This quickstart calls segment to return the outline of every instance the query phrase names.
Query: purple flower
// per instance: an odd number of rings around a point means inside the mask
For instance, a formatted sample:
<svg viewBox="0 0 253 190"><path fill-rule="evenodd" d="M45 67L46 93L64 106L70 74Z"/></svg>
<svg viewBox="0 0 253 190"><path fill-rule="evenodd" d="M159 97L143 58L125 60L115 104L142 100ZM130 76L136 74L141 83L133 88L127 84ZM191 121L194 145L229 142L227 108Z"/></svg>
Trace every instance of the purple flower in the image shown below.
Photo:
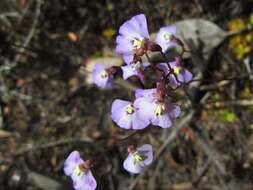
<svg viewBox="0 0 253 190"><path fill-rule="evenodd" d="M144 14L140 14L135 16L134 16L129 20L124 23L123 24L120 28L119 30L119 34L116 39L117 46L116 47L116 53L122 56L123 56L124 61L128 64L133 61L133 56L134 52L142 47L145 39L149 39L149 33L147 27L147 22L146 18Z"/></svg>
<svg viewBox="0 0 253 190"><path fill-rule="evenodd" d="M177 80L173 74L170 74L169 78L168 76L169 84L170 86L174 88L181 85L181 83L187 83L191 81L193 76L191 75L193 74L186 69L185 69L180 65L179 65L175 62L170 62L169 64L172 69L173 69L176 76L177 76ZM169 68L167 64L168 63L161 63L157 65L158 68L164 71L164 72L166 76L169 72Z"/></svg>
<svg viewBox="0 0 253 190"><path fill-rule="evenodd" d="M131 173L136 174L140 173L145 167L146 166L151 164L153 160L153 152L152 147L150 144L146 144L139 147L137 149L133 148L129 148L129 154L125 161L124 160L123 166L127 171Z"/></svg>
<svg viewBox="0 0 253 190"><path fill-rule="evenodd" d="M136 62L138 63L131 63L127 65L121 67L121 68L123 72L123 79L125 80L132 76L136 76L140 79L143 80L144 76L143 71L144 69L140 62Z"/></svg>
<svg viewBox="0 0 253 190"><path fill-rule="evenodd" d="M173 39L176 34L176 26L174 25L170 25L172 26L168 26L160 28L160 29L157 35L156 39L156 43L160 45L162 47L162 51L165 52L166 52L167 49L171 46L175 44L175 42L173 42Z"/></svg>
<svg viewBox="0 0 253 190"><path fill-rule="evenodd" d="M143 129L149 125L150 123L148 118L144 117L142 118L140 114L139 115L139 110L135 108L131 102L117 99L113 102L112 106L111 115L113 121L120 127L126 129L133 129L138 130Z"/></svg>
<svg viewBox="0 0 253 190"><path fill-rule="evenodd" d="M172 124L175 119L179 116L181 112L180 107L179 107L175 104L171 104L166 101L166 100L162 99L162 100L158 98L157 92L155 92L153 88L148 90L136 90L136 96L137 98L134 103L134 107L139 110L139 114L140 114L142 118L148 118L151 123L151 124L159 126L163 128L169 128Z"/></svg>
<svg viewBox="0 0 253 190"><path fill-rule="evenodd" d="M65 175L69 176L72 178L74 189L79 190L95 190L97 185L96 181L91 172L88 166L89 166L89 161L83 161L80 157L80 155L78 151L73 151L73 153L72 151L66 160L65 159L64 166L64 171Z"/></svg>
<svg viewBox="0 0 253 190"><path fill-rule="evenodd" d="M113 74L107 70L103 64L96 64L93 69L92 78L93 76L93 81L97 86L102 88L105 89L103 88L108 88L112 87L113 83Z"/></svg>

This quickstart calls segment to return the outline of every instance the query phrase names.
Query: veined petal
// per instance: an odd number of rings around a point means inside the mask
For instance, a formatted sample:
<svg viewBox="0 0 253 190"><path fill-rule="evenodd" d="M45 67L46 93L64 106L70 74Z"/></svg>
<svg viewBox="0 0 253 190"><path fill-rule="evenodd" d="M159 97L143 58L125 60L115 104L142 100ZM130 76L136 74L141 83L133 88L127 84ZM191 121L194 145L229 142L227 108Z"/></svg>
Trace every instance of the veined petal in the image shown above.
<svg viewBox="0 0 253 190"><path fill-rule="evenodd" d="M154 89L136 89L135 91L135 95L136 99L138 98L147 97L145 98L150 98L154 99L155 95L157 91L156 88L152 88Z"/></svg>
<svg viewBox="0 0 253 190"><path fill-rule="evenodd" d="M139 152L141 152L145 153L145 159L144 161L145 165L148 165L152 163L153 159L153 150L151 145L149 144L145 144L137 148L138 153Z"/></svg>

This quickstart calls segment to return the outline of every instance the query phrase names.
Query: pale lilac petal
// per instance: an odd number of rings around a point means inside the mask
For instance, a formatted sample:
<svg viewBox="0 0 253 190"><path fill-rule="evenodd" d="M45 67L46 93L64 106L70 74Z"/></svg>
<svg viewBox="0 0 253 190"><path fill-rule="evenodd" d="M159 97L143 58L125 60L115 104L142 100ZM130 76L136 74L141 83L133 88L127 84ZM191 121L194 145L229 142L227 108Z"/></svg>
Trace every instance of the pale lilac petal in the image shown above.
<svg viewBox="0 0 253 190"><path fill-rule="evenodd" d="M124 169L131 173L136 174L140 173L143 169L144 167L142 165L138 164L134 164L133 160L133 156L131 153L126 159L123 164Z"/></svg>
<svg viewBox="0 0 253 190"><path fill-rule="evenodd" d="M133 60L133 55L131 54L123 54L123 61L124 59L125 63L130 64Z"/></svg>
<svg viewBox="0 0 253 190"><path fill-rule="evenodd" d="M152 88L154 89L136 89L135 91L135 95L136 99L138 98L147 97L154 98L157 91L156 88Z"/></svg>
<svg viewBox="0 0 253 190"><path fill-rule="evenodd" d="M119 54L128 54L132 53L132 42L128 40L123 36L119 35L118 37L117 35L116 42L117 44L116 49L116 53Z"/></svg>
<svg viewBox="0 0 253 190"><path fill-rule="evenodd" d="M173 120L178 117L179 117L180 113L181 115L181 111L180 107L175 104L170 104L167 106L167 110L169 114L172 119Z"/></svg>
<svg viewBox="0 0 253 190"><path fill-rule="evenodd" d="M171 61L173 62L169 62L170 66L173 68L175 68L177 65L176 61Z"/></svg>
<svg viewBox="0 0 253 190"><path fill-rule="evenodd" d="M161 115L157 116L155 114L151 121L152 124L163 128L167 128L171 127L172 123L171 119L169 115L169 114L166 113Z"/></svg>
<svg viewBox="0 0 253 190"><path fill-rule="evenodd" d="M73 153L72 151L66 160L65 159L64 166L64 172L67 176L71 176L74 171L75 167L82 163L83 163L83 161L80 157L80 153L77 151L73 151Z"/></svg>
<svg viewBox="0 0 253 190"><path fill-rule="evenodd" d="M138 111L140 119L141 118L146 118L150 120L151 120L152 116L153 118L153 114L155 107L155 103L151 101L147 98L143 97L144 98L139 98L134 101L134 106Z"/></svg>
<svg viewBox="0 0 253 190"><path fill-rule="evenodd" d="M146 18L144 14L138 14L140 15L135 15L137 16L133 17L137 22L139 26L139 31L142 35L143 37L148 38L149 38L149 34L147 26L147 22Z"/></svg>
<svg viewBox="0 0 253 190"><path fill-rule="evenodd" d="M123 72L123 79L125 80L132 76L137 76L141 78L140 73L136 68L134 64L128 64L130 65L122 66L121 68Z"/></svg>
<svg viewBox="0 0 253 190"><path fill-rule="evenodd" d="M186 83L191 81L193 76L192 77L192 73L185 69L182 69L182 70L179 75L178 78L180 82Z"/></svg>
<svg viewBox="0 0 253 190"><path fill-rule="evenodd" d="M158 63L156 67L160 70L163 71L163 72L166 76L169 72L169 68L167 64L165 63L159 63L159 65Z"/></svg>
<svg viewBox="0 0 253 190"><path fill-rule="evenodd" d="M131 22L130 21L126 21L120 28L119 30L119 34L120 34L130 41L136 39L140 39L142 38L141 34L138 33Z"/></svg>
<svg viewBox="0 0 253 190"><path fill-rule="evenodd" d="M174 75L170 75L169 78L169 84L172 88L176 88L176 87L180 86L180 84L176 79Z"/></svg>
<svg viewBox="0 0 253 190"><path fill-rule="evenodd" d="M170 47L175 44L175 43L170 40L166 40L164 37L165 34L169 34L174 35L176 34L176 27L174 25L170 26L162 27L157 34L156 41L156 43L160 45L162 47L162 51L165 52L166 52L166 50Z"/></svg>
<svg viewBox="0 0 253 190"><path fill-rule="evenodd" d="M142 116L138 110L136 110L136 112L131 116L133 117L132 120L132 129L137 130L141 130L147 127L150 123L149 119L145 117L142 117Z"/></svg>
<svg viewBox="0 0 253 190"><path fill-rule="evenodd" d="M118 124L121 128L130 129L131 125L131 121L130 120L129 115L127 115L126 110L127 106L132 102L116 99L112 104L111 115L113 121Z"/></svg>
<svg viewBox="0 0 253 190"><path fill-rule="evenodd" d="M79 190L95 190L97 186L97 183L94 177L91 172L92 171L87 171L87 172L82 174L82 176L76 177L75 178L73 181L73 183L74 189Z"/></svg>
<svg viewBox="0 0 253 190"><path fill-rule="evenodd" d="M92 75L93 81L98 87L103 88L108 88L112 87L113 83L114 80L113 75L112 73L108 73L108 76L107 77L103 77L101 76L101 72L105 71L106 69L104 65L102 64L96 64L93 69L93 71Z"/></svg>
<svg viewBox="0 0 253 190"><path fill-rule="evenodd" d="M141 118L138 110L133 110L135 111L131 114L128 114L127 111L127 106L128 106L132 103L127 101L117 99L113 101L112 108L112 112L111 116L113 121L120 127L126 129L131 129L138 130L143 129L149 125L149 123L150 123L148 118Z"/></svg>
<svg viewBox="0 0 253 190"><path fill-rule="evenodd" d="M146 159L144 160L144 164L147 165L151 164L153 160L153 150L151 145L149 144L146 144L142 145L143 146L137 148L137 151L140 152L144 152L145 154Z"/></svg>

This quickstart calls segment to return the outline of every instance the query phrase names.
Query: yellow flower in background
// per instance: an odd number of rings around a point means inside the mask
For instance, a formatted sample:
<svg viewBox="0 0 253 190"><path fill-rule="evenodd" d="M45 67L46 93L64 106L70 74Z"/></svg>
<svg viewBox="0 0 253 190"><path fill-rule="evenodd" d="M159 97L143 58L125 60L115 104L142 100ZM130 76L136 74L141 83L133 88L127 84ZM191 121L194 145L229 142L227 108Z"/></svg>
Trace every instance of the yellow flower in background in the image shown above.
<svg viewBox="0 0 253 190"><path fill-rule="evenodd" d="M235 56L237 60L241 60L245 58L251 51L252 49L251 44L253 40L253 32L248 32L250 33L242 34L244 33L236 35L229 40L229 49L231 49L235 55ZM253 14L251 14L249 18L249 20L247 24L242 18L238 18L231 20L228 24L228 30L231 31L236 31L244 29L248 24L253 25Z"/></svg>
<svg viewBox="0 0 253 190"><path fill-rule="evenodd" d="M249 24L252 25L253 25L253 13L251 13L249 20Z"/></svg>
<svg viewBox="0 0 253 190"><path fill-rule="evenodd" d="M245 24L243 19L242 18L239 18L232 20L228 23L228 27L229 31L234 31L245 28Z"/></svg>
<svg viewBox="0 0 253 190"><path fill-rule="evenodd" d="M116 33L115 29L111 28L108 28L103 31L103 36L107 39L109 40L113 38L113 37Z"/></svg>

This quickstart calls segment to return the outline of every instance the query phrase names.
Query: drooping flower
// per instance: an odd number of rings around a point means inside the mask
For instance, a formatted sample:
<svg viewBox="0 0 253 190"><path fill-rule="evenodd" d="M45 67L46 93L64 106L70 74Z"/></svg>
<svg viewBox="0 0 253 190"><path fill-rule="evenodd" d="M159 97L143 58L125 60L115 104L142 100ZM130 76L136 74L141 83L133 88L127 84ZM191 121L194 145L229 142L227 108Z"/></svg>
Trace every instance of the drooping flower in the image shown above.
<svg viewBox="0 0 253 190"><path fill-rule="evenodd" d="M147 26L147 22L146 18L144 14L140 14L135 16L123 23L119 30L119 34L116 39L117 46L116 47L116 53L122 56L125 62L128 64L133 61L133 57L134 53L135 53L143 47L145 40L145 39L149 39L149 34Z"/></svg>
<svg viewBox="0 0 253 190"><path fill-rule="evenodd" d="M106 68L105 67L103 64L96 64L93 69L92 78L93 76L93 82L99 87L105 89L103 88L108 88L112 87L113 83L113 74Z"/></svg>
<svg viewBox="0 0 253 190"><path fill-rule="evenodd" d="M78 151L73 151L73 153L72 151L66 160L65 159L64 166L64 171L65 175L69 176L72 178L73 184L74 189L79 190L95 190L97 185L96 181L92 174L90 170L90 162L89 160L85 161L82 160Z"/></svg>
<svg viewBox="0 0 253 190"><path fill-rule="evenodd" d="M139 110L135 108L131 102L117 99L113 102L112 106L111 115L113 121L120 127L126 129L130 129L139 130L143 129L149 125L150 123L148 118L144 117L142 118L140 114L139 115Z"/></svg>
<svg viewBox="0 0 253 190"><path fill-rule="evenodd" d="M144 70L144 68L140 62L136 62L138 63L131 63L121 67L121 68L123 72L123 79L125 80L132 76L136 76L140 79L143 80L144 76L143 72Z"/></svg>
<svg viewBox="0 0 253 190"><path fill-rule="evenodd" d="M174 43L173 39L176 34L176 26L174 25L170 25L172 26L168 26L160 28L159 32L157 33L156 42L158 44L161 46L163 52L165 53L167 49L173 45L175 45L175 41Z"/></svg>
<svg viewBox="0 0 253 190"><path fill-rule="evenodd" d="M152 163L153 159L153 152L152 147L150 144L146 144L137 148L133 147L134 146L128 148L129 155L128 156L125 161L124 160L123 166L127 171L131 173L136 174L140 173L144 168Z"/></svg>
<svg viewBox="0 0 253 190"><path fill-rule="evenodd" d="M134 102L134 104L135 108L139 110L139 114L140 114L142 118L147 118L150 120L151 124L164 128L169 128L172 124L175 119L180 115L181 111L180 107L175 104L168 103L168 102L165 98L160 96L157 92L154 92L154 89L148 89L150 90L146 90L140 91L141 90L136 91L136 94L137 98Z"/></svg>
<svg viewBox="0 0 253 190"><path fill-rule="evenodd" d="M179 86L183 83L187 83L191 81L193 76L191 72L181 66L181 64L177 64L177 62L176 61L168 63L173 70L175 75L171 74L168 76L169 84L170 86L174 88ZM161 63L157 65L158 68L164 71L165 75L169 74L169 70L170 71L168 66L167 63ZM176 77L174 76L176 75Z"/></svg>

